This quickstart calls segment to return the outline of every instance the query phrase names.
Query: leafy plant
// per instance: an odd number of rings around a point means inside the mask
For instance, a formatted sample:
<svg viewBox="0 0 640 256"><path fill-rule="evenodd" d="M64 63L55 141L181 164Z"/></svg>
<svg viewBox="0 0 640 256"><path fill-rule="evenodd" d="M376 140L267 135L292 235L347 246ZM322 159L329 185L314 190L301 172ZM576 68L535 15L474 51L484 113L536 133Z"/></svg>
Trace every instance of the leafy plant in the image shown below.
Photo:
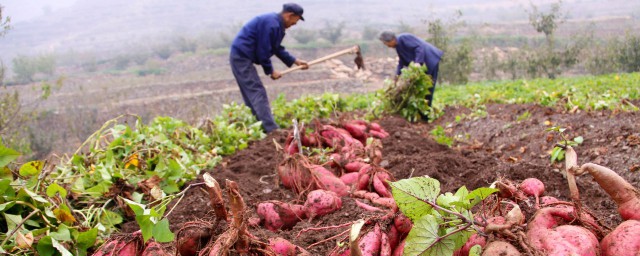
<svg viewBox="0 0 640 256"><path fill-rule="evenodd" d="M386 86L381 97L383 102L382 106L384 110L390 113L398 113L409 121L414 122L420 120L423 115L428 115L430 110L426 97L430 92L432 85L431 77L426 74L427 67L424 65L417 65L412 62L408 67L402 69L402 72L397 81L393 82L389 80L385 80Z"/></svg>
<svg viewBox="0 0 640 256"><path fill-rule="evenodd" d="M93 246L98 238L99 231L106 231L123 221L115 214L101 207L77 210L72 208L70 202L66 199L69 193L67 185L50 179L46 171L48 166L42 161L32 161L19 166L13 162L20 155L17 151L7 148L0 142L0 208L0 238L2 242L0 246L0 253L29 254L36 252L41 255L87 255L87 249Z"/></svg>
<svg viewBox="0 0 640 256"><path fill-rule="evenodd" d="M555 127L551 127L545 131L551 132L555 132L559 134L562 138L562 140L556 144L551 153L551 157L550 159L551 163L556 162L562 163L565 157L565 150L566 146L570 146L575 147L583 143L584 139L582 136L577 136L570 140L567 138L565 132L567 128Z"/></svg>
<svg viewBox="0 0 640 256"><path fill-rule="evenodd" d="M450 147L452 146L454 142L454 138L452 137L447 136L447 135L443 127L439 125L438 124L435 128L430 131L430 133L434 138L437 143L443 145Z"/></svg>
<svg viewBox="0 0 640 256"><path fill-rule="evenodd" d="M474 216L470 209L498 190L490 188L479 188L470 192L463 186L454 193L440 193L440 184L438 180L428 177L415 177L417 178L406 179L390 183L392 188L392 194L401 212L413 221L413 227L406 238L405 255L452 255L455 250L462 247L472 234L476 232L474 224Z"/></svg>

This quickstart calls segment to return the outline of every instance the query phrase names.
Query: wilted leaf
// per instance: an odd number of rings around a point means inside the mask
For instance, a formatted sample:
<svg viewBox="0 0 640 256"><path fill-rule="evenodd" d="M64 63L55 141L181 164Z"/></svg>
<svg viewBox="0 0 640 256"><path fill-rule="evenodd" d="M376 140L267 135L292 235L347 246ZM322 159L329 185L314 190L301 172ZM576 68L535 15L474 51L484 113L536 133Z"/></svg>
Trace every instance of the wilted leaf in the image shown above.
<svg viewBox="0 0 640 256"><path fill-rule="evenodd" d="M19 248L23 248L24 249L29 248L32 246L34 239L32 232L30 232L25 235L24 235L20 232L16 232L16 244Z"/></svg>
<svg viewBox="0 0 640 256"><path fill-rule="evenodd" d="M125 162L125 169L129 168L129 166L133 166L137 168L139 167L139 161L138 154L136 153L134 153L127 158Z"/></svg>
<svg viewBox="0 0 640 256"><path fill-rule="evenodd" d="M67 210L62 208L57 208L53 210L53 212L56 218L57 219L62 222L70 225L76 222L76 220L74 216Z"/></svg>

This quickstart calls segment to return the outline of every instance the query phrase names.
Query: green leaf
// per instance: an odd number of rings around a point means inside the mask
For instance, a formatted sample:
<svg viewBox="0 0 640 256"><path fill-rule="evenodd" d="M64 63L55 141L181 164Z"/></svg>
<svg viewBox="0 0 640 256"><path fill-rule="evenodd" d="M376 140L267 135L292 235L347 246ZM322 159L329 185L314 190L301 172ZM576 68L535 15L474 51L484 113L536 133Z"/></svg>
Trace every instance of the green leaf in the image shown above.
<svg viewBox="0 0 640 256"><path fill-rule="evenodd" d="M98 233L98 229L97 228L93 228L89 230L84 232L80 232L78 235L76 244L82 249L85 250L91 247L95 244L97 237Z"/></svg>
<svg viewBox="0 0 640 256"><path fill-rule="evenodd" d="M469 209L474 206L476 205L488 197L492 194L497 192L500 190L493 188L482 187L476 189L467 195L466 199L471 201L471 205L470 203Z"/></svg>
<svg viewBox="0 0 640 256"><path fill-rule="evenodd" d="M51 239L52 245L55 249L63 255L61 256L73 256L63 245L59 243L56 239L53 238Z"/></svg>
<svg viewBox="0 0 640 256"><path fill-rule="evenodd" d="M14 204L15 206L15 201L11 201L1 204L0 205L0 212L2 212L6 210L11 208Z"/></svg>
<svg viewBox="0 0 640 256"><path fill-rule="evenodd" d="M1 180L0 181L0 194L9 198L15 197L15 192L13 188L10 184L11 184L12 180L8 179L3 179Z"/></svg>
<svg viewBox="0 0 640 256"><path fill-rule="evenodd" d="M63 224L59 226L57 231L53 232L50 232L50 236L54 239L60 241L71 241L71 235L69 230L67 226Z"/></svg>
<svg viewBox="0 0 640 256"><path fill-rule="evenodd" d="M43 197L30 190L26 188L22 188L20 192L23 192L29 196L29 197L38 202L44 203L48 203L48 201Z"/></svg>
<svg viewBox="0 0 640 256"><path fill-rule="evenodd" d="M12 181L13 181L13 175L11 171L8 167L4 166L5 167L0 167L0 179L6 179Z"/></svg>
<svg viewBox="0 0 640 256"><path fill-rule="evenodd" d="M55 196L56 193L59 193L62 198L66 198L67 194L67 190L62 187L56 183L53 183L47 187L46 192L47 196L51 197Z"/></svg>
<svg viewBox="0 0 640 256"><path fill-rule="evenodd" d="M144 242L146 243L153 235L153 230L154 224L151 219L151 215L140 215L136 214L136 218L135 216L136 221L140 227L140 230L143 236Z"/></svg>
<svg viewBox="0 0 640 256"><path fill-rule="evenodd" d="M20 153L12 149L8 148L3 145L1 141L0 142L0 167L4 167L8 165L8 164L16 159L20 156Z"/></svg>
<svg viewBox="0 0 640 256"><path fill-rule="evenodd" d="M576 137L572 140L578 144L582 144L584 140L585 139L581 136L577 136L579 137Z"/></svg>
<svg viewBox="0 0 640 256"><path fill-rule="evenodd" d="M404 255L422 255L429 256L452 255L455 248L455 240L450 236L438 241L440 237L439 232L439 224L435 216L430 215L426 215L415 221L413 226L406 239L406 245L404 251Z"/></svg>
<svg viewBox="0 0 640 256"><path fill-rule="evenodd" d="M52 238L49 236L45 236L39 240L36 246L37 251L40 256L51 256L55 254L56 250L53 245Z"/></svg>
<svg viewBox="0 0 640 256"><path fill-rule="evenodd" d="M6 223L8 230L12 230L16 228L17 224L21 222L23 218L19 215L10 214L6 213L3 213Z"/></svg>
<svg viewBox="0 0 640 256"><path fill-rule="evenodd" d="M114 226L123 222L123 218L118 214L114 212L108 210L105 210L101 213L100 217L99 222L106 226Z"/></svg>
<svg viewBox="0 0 640 256"><path fill-rule="evenodd" d="M157 241L162 243L166 242L170 242L174 240L174 234L170 231L169 227L169 223L168 219L165 218L154 225L153 228L152 232L153 236L156 240Z"/></svg>
<svg viewBox="0 0 640 256"><path fill-rule="evenodd" d="M39 175L43 167L44 163L45 162L39 161L32 161L22 165L19 170L19 175L27 177Z"/></svg>
<svg viewBox="0 0 640 256"><path fill-rule="evenodd" d="M419 219L423 216L432 212L432 207L424 201L429 201L434 202L438 196L440 191L440 184L438 180L427 177L415 177L417 178L405 179L390 183L393 196L400 210L408 217L413 220Z"/></svg>
<svg viewBox="0 0 640 256"><path fill-rule="evenodd" d="M133 211L137 216L146 214L145 213L145 205L135 202L125 198L122 198Z"/></svg>
<svg viewBox="0 0 640 256"><path fill-rule="evenodd" d="M481 256L482 251L482 247L479 245L477 244L472 247L471 247L469 252L469 256Z"/></svg>

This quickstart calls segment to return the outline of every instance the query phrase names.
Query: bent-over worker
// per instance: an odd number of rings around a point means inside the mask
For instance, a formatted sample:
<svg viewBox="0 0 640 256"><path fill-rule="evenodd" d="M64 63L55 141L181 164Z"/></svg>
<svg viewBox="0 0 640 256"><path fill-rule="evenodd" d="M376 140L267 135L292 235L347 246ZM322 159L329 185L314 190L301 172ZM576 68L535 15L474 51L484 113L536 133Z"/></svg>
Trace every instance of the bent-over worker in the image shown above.
<svg viewBox="0 0 640 256"><path fill-rule="evenodd" d="M396 80L401 73L401 69L408 66L412 62L421 65L426 65L427 69L426 74L431 77L433 86L430 89L430 94L426 96L429 107L431 107L435 88L438 75L439 63L444 52L442 51L431 44L409 33L402 33L396 36L396 33L385 31L380 34L379 39L388 47L395 48L399 57L399 61L396 72ZM428 116L422 116L423 120L428 121Z"/></svg>

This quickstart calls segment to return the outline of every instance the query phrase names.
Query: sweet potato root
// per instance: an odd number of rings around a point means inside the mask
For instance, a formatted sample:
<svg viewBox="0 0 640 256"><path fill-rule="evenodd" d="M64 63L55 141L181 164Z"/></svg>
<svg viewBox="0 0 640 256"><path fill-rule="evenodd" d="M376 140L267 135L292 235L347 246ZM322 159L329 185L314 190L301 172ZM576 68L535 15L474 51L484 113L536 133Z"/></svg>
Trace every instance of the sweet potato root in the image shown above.
<svg viewBox="0 0 640 256"><path fill-rule="evenodd" d="M141 256L169 256L172 255L168 253L163 249L162 245L154 241L150 241L146 246L146 247L142 253Z"/></svg>
<svg viewBox="0 0 640 256"><path fill-rule="evenodd" d="M279 256L307 256L311 254L302 248L293 244L287 240L279 237L275 238L269 239L269 248Z"/></svg>
<svg viewBox="0 0 640 256"><path fill-rule="evenodd" d="M545 253L550 256L573 255L582 255L586 256L591 255L595 256L599 254L600 250L598 240L592 232L580 226L566 225L559 225L559 219L568 222L576 221L575 212L573 207L548 207L539 210L533 218L528 224L528 228L526 235L529 242L534 248Z"/></svg>
<svg viewBox="0 0 640 256"><path fill-rule="evenodd" d="M342 202L339 196L335 192L323 190L314 190L307 195L307 199L304 205L304 210L307 216L311 218L315 218L317 216L322 216L334 212L342 207Z"/></svg>
<svg viewBox="0 0 640 256"><path fill-rule="evenodd" d="M618 212L624 220L640 220L640 192L633 186L616 173L610 169L593 163L582 164L579 170L576 171L576 175L580 175L588 172L595 180L609 195L616 203L618 206Z"/></svg>
<svg viewBox="0 0 640 256"><path fill-rule="evenodd" d="M522 255L514 246L509 243L502 241L494 241L487 244L482 253L483 256L493 256L497 255L504 256L518 256Z"/></svg>
<svg viewBox="0 0 640 256"><path fill-rule="evenodd" d="M640 255L640 221L634 220L627 220L620 225L603 239L600 244L602 249L603 256L635 256Z"/></svg>
<svg viewBox="0 0 640 256"><path fill-rule="evenodd" d="M264 226L268 229L275 232L280 229L289 229L296 225L298 221L305 218L306 216L302 205L290 204L273 200L264 202L258 204L257 208L257 212Z"/></svg>

